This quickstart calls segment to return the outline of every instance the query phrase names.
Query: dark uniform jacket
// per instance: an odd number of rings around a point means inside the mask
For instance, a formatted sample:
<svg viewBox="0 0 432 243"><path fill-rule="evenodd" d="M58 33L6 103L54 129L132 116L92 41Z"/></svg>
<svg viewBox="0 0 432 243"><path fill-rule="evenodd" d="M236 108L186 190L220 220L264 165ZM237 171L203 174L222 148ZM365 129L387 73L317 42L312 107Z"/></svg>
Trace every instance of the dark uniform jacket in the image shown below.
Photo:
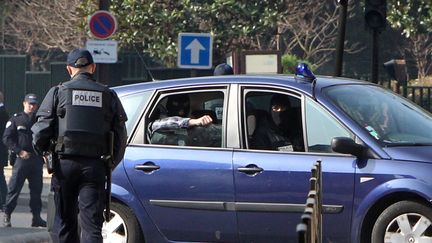
<svg viewBox="0 0 432 243"><path fill-rule="evenodd" d="M5 129L3 135L3 143L11 150L15 153L18 154L23 150L33 154L34 150L32 144L32 133L31 128L35 121L35 117L34 113L29 115L24 112L20 112L13 115L10 119L6 124Z"/></svg>
<svg viewBox="0 0 432 243"><path fill-rule="evenodd" d="M9 119L9 116L6 110L4 105L2 106L0 106L0 134L1 138L3 136L6 124ZM8 153L8 149L4 143L2 142L0 142L0 166L5 166L7 165Z"/></svg>
<svg viewBox="0 0 432 243"><path fill-rule="evenodd" d="M58 129L57 125L58 121L57 112L59 107L63 107L62 101L63 103L64 97L58 97L58 90L60 86L56 86L50 89L44 99L36 115L38 120L32 128L33 134L33 144L38 153L41 153L49 150L50 140L53 139L57 139ZM125 112L121 103L114 91L110 90L112 103L106 112L110 112L113 116L111 123L111 129L114 133L114 162L116 166L122 159L125 151L127 136L125 125L127 118ZM96 82L90 73L79 73L68 82L81 81Z"/></svg>

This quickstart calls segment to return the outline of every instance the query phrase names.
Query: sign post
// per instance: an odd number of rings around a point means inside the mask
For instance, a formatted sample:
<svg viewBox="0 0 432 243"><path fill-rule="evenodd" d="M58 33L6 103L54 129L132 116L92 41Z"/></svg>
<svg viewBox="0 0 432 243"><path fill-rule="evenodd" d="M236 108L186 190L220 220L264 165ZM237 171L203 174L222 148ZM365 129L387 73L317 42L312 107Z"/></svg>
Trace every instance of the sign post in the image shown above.
<svg viewBox="0 0 432 243"><path fill-rule="evenodd" d="M104 0L100 0L100 10L91 15L88 20L88 25L92 36L100 40L88 40L86 45L96 63L101 63L97 69L97 74L99 82L106 84L110 83L109 67L106 63L117 63L117 42L114 41L104 40L110 37L114 34L117 28L117 22L115 17L111 13L107 11L109 6L109 1Z"/></svg>
<svg viewBox="0 0 432 243"><path fill-rule="evenodd" d="M106 40L114 34L117 28L117 22L115 17L110 12L103 10L99 10L89 17L88 22L89 29L91 33L98 40L88 40L86 44L86 48L91 54L94 60L94 62L99 64L97 70L98 78L100 82L106 84L110 81L109 68L108 63L117 63L117 42L112 40Z"/></svg>
<svg viewBox="0 0 432 243"><path fill-rule="evenodd" d="M180 33L178 37L179 54L178 55L178 67L181 68L208 69L212 68L212 35L209 33Z"/></svg>

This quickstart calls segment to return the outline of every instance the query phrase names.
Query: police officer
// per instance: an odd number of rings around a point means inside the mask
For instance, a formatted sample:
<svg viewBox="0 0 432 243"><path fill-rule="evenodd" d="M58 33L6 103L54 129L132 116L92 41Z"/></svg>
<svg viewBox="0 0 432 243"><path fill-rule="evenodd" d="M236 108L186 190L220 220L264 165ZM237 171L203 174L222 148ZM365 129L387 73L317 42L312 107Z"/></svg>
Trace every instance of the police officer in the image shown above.
<svg viewBox="0 0 432 243"><path fill-rule="evenodd" d="M231 66L225 63L220 63L222 64L217 65L214 70L214 76L227 75L232 75L234 74L233 70Z"/></svg>
<svg viewBox="0 0 432 243"><path fill-rule="evenodd" d="M90 53L84 49L74 49L67 56L67 70L71 77L71 80L50 89L44 99L36 116L38 120L32 128L34 148L40 153L50 150L50 144L53 139L56 143L54 151L59 157L59 163L55 164L52 182L56 207L56 213L60 223L58 234L59 242L89 242L93 243L102 242L101 230L103 222L104 196L105 190L106 162L100 158L110 153L108 134L111 130L114 134L113 159L114 167L120 162L124 154L127 136L125 127L126 115L122 106L116 94L105 86L96 82L92 75L96 68ZM78 235L78 227L77 220L78 210L80 220L81 236Z"/></svg>
<svg viewBox="0 0 432 243"><path fill-rule="evenodd" d="M43 170L42 172L43 162L42 157L36 154L32 146L32 133L31 128L35 121L35 113L38 107L38 101L35 94L27 94L23 101L24 111L19 113L14 114L6 124L5 130L3 136L3 143L18 156L13 166L12 175L9 182L8 192L4 209L4 227L11 227L11 215L17 205L17 201L25 180L28 180L30 192L30 206L33 217L31 227L46 227L46 222L40 216L42 206L41 199L41 195L43 184L42 180Z"/></svg>
<svg viewBox="0 0 432 243"><path fill-rule="evenodd" d="M1 142L0 143L0 211L4 211L3 210L6 200L7 191L8 191L6 182L4 174L4 167L7 166L8 162L8 150L5 144ZM9 115L6 109L5 110L4 100L4 96L2 92L0 90L0 136L3 137L4 130L7 122L9 119Z"/></svg>

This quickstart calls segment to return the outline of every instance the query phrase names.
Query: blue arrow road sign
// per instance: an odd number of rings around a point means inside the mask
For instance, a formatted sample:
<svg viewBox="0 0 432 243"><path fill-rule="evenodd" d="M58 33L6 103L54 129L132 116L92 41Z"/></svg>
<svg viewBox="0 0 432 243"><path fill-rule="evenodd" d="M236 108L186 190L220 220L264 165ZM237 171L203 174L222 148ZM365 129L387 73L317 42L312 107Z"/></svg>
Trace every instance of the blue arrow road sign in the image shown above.
<svg viewBox="0 0 432 243"><path fill-rule="evenodd" d="M180 33L178 39L179 52L178 59L178 67L181 68L210 69L212 66L212 37L210 33Z"/></svg>

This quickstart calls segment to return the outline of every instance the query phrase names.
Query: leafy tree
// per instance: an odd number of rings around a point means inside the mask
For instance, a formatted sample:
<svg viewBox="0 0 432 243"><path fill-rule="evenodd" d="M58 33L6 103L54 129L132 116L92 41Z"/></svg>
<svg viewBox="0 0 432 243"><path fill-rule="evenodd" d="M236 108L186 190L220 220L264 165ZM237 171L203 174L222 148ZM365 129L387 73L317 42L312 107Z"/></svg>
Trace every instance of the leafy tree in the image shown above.
<svg viewBox="0 0 432 243"><path fill-rule="evenodd" d="M291 54L286 54L281 57L281 64L283 69L283 73L288 74L294 74L297 66L299 62L305 63L310 67L313 72L316 68L317 67L309 62L310 61L300 59L298 56Z"/></svg>
<svg viewBox="0 0 432 243"><path fill-rule="evenodd" d="M428 74L432 66L432 62L430 57L432 48L432 36L430 33L432 30L432 1L416 0L388 0L388 20L392 27L395 28L400 29L405 37L407 42L403 51L409 56L413 57L416 63L418 72L418 78L421 80Z"/></svg>
<svg viewBox="0 0 432 243"><path fill-rule="evenodd" d="M213 34L215 52L213 56L222 60L227 53L237 48L246 49L266 49L271 38L276 32L276 24L283 14L284 0L160 0L156 1L136 0L111 0L111 11L116 15L119 27L115 39L119 40L121 46L127 48L138 48L159 59L168 66L174 66L176 62L178 34L182 32L209 32ZM93 2L87 0L80 6L84 10L91 9L87 5Z"/></svg>

